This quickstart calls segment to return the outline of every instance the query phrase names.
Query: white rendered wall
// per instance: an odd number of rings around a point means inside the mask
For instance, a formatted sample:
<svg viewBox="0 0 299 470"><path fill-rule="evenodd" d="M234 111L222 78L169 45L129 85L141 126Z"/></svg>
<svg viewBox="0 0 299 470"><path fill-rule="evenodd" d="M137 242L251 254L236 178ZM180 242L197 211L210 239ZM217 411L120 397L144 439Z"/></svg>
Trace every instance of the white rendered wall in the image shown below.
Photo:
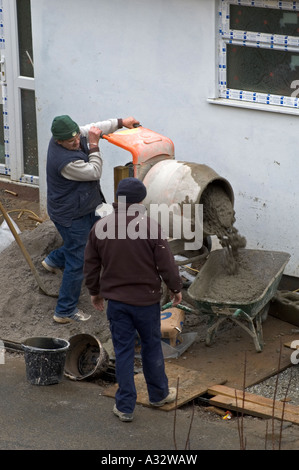
<svg viewBox="0 0 299 470"><path fill-rule="evenodd" d="M216 13L215 2L211 0L114 0L87 0L83 3L75 0L31 0L33 23L34 61L35 69L41 199L45 199L45 163L51 123L54 116L68 113L80 124L112 117L135 116L145 126L174 140L176 159L207 164L231 183L235 194L236 226L247 239L249 248L286 251L292 255L285 273L299 277L299 254L297 247L299 185L298 144L298 116L209 104L207 100L215 97L216 75ZM113 201L113 168L131 161L130 153L102 141L104 164L102 187L107 200Z"/></svg>

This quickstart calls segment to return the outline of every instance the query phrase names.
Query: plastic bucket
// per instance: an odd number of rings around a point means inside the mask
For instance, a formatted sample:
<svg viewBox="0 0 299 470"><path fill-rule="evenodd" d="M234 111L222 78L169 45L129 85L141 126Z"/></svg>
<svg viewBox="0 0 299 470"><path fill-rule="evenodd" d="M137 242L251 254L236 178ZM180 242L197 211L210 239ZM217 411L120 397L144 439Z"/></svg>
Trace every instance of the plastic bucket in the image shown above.
<svg viewBox="0 0 299 470"><path fill-rule="evenodd" d="M50 385L60 383L63 377L66 355L66 353L69 347L69 342L63 339L47 337L36 337L27 339L22 344L25 354L26 374L28 382L34 385Z"/></svg>
<svg viewBox="0 0 299 470"><path fill-rule="evenodd" d="M73 380L94 379L99 378L107 370L109 363L109 356L107 352L103 347L100 341L94 336L87 334L78 334L69 339L70 346L67 352L64 375Z"/></svg>

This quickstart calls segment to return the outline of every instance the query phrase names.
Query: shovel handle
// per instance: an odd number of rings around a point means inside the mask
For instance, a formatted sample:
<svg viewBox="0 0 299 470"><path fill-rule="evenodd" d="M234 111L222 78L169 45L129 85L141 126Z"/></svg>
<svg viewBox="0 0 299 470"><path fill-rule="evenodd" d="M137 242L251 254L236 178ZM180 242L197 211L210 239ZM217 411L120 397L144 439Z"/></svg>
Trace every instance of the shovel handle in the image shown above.
<svg viewBox="0 0 299 470"><path fill-rule="evenodd" d="M35 271L35 268L30 257L17 232L8 215L1 202L0 203L0 208L3 215L14 237L22 252L25 257L26 260L33 271Z"/></svg>
<svg viewBox="0 0 299 470"><path fill-rule="evenodd" d="M33 273L38 284L41 289L46 295L51 296L57 297L57 295L53 295L49 293L48 292L45 287L37 272L37 271L31 259L29 254L21 240L5 209L0 200L0 209L14 237L24 256Z"/></svg>

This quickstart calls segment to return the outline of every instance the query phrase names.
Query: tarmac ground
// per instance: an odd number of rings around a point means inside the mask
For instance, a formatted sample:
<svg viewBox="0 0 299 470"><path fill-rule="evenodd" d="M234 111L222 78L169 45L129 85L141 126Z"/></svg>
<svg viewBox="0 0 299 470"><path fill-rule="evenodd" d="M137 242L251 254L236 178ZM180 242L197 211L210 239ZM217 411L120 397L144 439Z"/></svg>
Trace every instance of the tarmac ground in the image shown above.
<svg viewBox="0 0 299 470"><path fill-rule="evenodd" d="M133 423L122 423L112 412L114 399L103 395L103 387L91 382L83 381L72 381L65 377L59 384L44 386L31 385L26 378L26 365L22 354L7 356L4 364L0 364L0 417L1 421L0 432L0 450L15 451L25 450L30 451L97 451L92 453L95 462L105 464L120 463L118 459L123 456L131 456L136 461L154 464L163 462L151 461L153 455L165 456L180 455L184 459L193 455L195 459L200 455L200 451L240 450L239 420L224 421L218 416L210 416L201 407L188 404L174 411L168 412L136 404ZM246 416L245 430L246 442L246 450L265 450L266 420ZM285 422L281 447L287 450L298 449L299 435L299 427ZM270 438L267 445L269 450L277 450L279 445L275 441L275 448ZM280 434L278 426L276 437ZM129 462L122 462L131 466Z"/></svg>

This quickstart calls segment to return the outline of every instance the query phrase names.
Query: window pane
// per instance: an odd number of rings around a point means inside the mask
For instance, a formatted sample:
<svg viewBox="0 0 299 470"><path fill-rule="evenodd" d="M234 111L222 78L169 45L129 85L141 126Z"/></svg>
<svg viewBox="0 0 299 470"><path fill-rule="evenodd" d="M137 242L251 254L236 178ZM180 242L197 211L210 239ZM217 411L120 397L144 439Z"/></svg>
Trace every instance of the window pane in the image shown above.
<svg viewBox="0 0 299 470"><path fill-rule="evenodd" d="M21 91L22 113L23 142L24 166L24 173L29 175L38 176L38 159L37 142L36 123L35 100L35 95L34 91L22 89Z"/></svg>
<svg viewBox="0 0 299 470"><path fill-rule="evenodd" d="M256 32L274 34L295 36L299 36L299 13L296 11L288 11L279 9L263 8L247 6L230 5L230 27L231 29Z"/></svg>
<svg viewBox="0 0 299 470"><path fill-rule="evenodd" d="M242 90L287 96L291 96L294 91L294 87L295 81L298 81L299 75L299 53L284 51L232 45L227 45L227 87Z"/></svg>
<svg viewBox="0 0 299 470"><path fill-rule="evenodd" d="M30 0L17 0L17 15L18 23L19 55L20 71L20 75L28 77L34 77L33 62L32 34L31 27L31 15Z"/></svg>

